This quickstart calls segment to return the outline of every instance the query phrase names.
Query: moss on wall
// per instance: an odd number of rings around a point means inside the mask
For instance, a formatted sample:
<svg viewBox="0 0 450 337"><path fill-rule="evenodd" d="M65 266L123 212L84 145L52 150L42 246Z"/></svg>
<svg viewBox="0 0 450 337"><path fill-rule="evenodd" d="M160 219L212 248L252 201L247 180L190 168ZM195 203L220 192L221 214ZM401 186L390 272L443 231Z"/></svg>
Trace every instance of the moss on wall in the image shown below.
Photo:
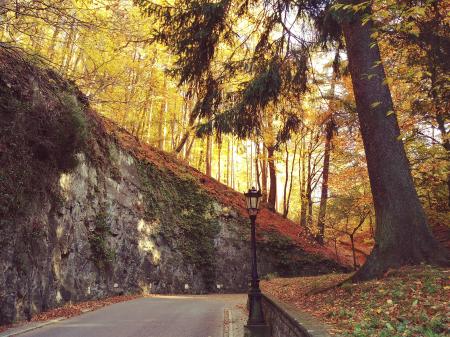
<svg viewBox="0 0 450 337"><path fill-rule="evenodd" d="M116 253L108 244L107 240L109 235L111 234L111 230L109 220L106 212L104 210L95 216L93 228L89 231L88 238L92 253L91 258L94 263L98 269L103 270L108 270L111 266L115 259Z"/></svg>
<svg viewBox="0 0 450 337"><path fill-rule="evenodd" d="M165 219L161 224L160 233L169 243L173 249L178 251L182 254L184 263L193 265L197 272L201 273L204 282L207 288L212 288L215 272L214 249L214 238L219 232L219 224L217 218L214 214L213 201L199 186L195 180L187 175L183 177L176 176L172 173L159 168L152 164L141 162L139 166L141 185L145 198L145 213L148 220Z"/></svg>

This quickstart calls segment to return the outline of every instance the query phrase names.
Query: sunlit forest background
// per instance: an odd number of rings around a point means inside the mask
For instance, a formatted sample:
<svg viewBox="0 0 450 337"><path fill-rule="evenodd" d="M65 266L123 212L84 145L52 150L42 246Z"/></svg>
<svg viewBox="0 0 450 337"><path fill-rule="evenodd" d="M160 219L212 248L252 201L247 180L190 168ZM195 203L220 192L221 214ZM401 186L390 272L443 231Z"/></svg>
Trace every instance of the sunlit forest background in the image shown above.
<svg viewBox="0 0 450 337"><path fill-rule="evenodd" d="M174 154L202 172L241 192L252 186L260 187L269 206L307 229L314 237L321 215L327 225L325 229L325 240L336 240L339 236L362 235L368 243L372 238L375 219L363 145L361 139L345 52L311 48L306 56L310 74L304 95L279 98L284 102L266 110L264 130L261 136L243 140L228 134L198 134L197 129L205 120L190 117L190 113L197 102L195 91L178 85L178 80L170 72L178 57L152 40L152 31L159 28L131 1L123 0L35 0L4 1L0 2L1 38L7 48L22 48L32 57L50 66L79 86L99 113L113 120L137 137L140 141ZM433 49L437 42L427 40L425 34L439 17L449 20L445 7L410 7L407 12L394 9L397 1L389 0L376 5L374 19L384 25L377 33L400 127L418 193L432 225L449 223L449 156L448 121L445 117L448 103L443 96L448 89L445 67L449 67L448 61L437 59ZM281 106L289 107L301 120L301 126L287 140L277 137L284 122L275 111ZM221 45L220 54L226 57L234 53L245 53L245 45L257 42L249 39L236 49ZM243 31L263 29L248 21L240 23ZM321 206L324 194L328 199L326 213ZM230 93L237 83L228 83ZM413 39L420 34L426 38ZM324 175L329 181L324 184ZM400 16L407 20L396 20Z"/></svg>

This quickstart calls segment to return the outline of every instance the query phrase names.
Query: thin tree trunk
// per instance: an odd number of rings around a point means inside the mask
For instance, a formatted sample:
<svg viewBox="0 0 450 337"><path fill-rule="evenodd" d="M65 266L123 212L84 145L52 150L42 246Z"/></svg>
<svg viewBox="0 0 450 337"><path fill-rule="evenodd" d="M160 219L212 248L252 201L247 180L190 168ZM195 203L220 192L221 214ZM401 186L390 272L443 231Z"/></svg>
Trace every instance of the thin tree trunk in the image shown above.
<svg viewBox="0 0 450 337"><path fill-rule="evenodd" d="M289 178L289 151L287 143L286 144L286 148L285 167L285 180L283 194L283 217L286 218L288 213L287 200L287 190Z"/></svg>
<svg viewBox="0 0 450 337"><path fill-rule="evenodd" d="M206 144L207 142L206 154L205 173L207 176L211 177L212 165L211 166L212 158L212 139L211 135L208 135L207 137Z"/></svg>
<svg viewBox="0 0 450 337"><path fill-rule="evenodd" d="M164 92L163 95L163 99L161 103L159 116L158 127L158 147L160 150L164 150L164 142L165 138L164 131L165 116L167 112L167 80L165 74L164 77L164 81L163 88Z"/></svg>
<svg viewBox="0 0 450 337"><path fill-rule="evenodd" d="M318 220L318 226L319 232L317 237L317 241L321 244L325 243L324 242L325 234L325 220L327 204L328 194L328 183L330 162L331 144L332 138L333 136L334 122L331 116L330 119L327 123L326 126L325 148L322 175L321 197L320 201Z"/></svg>
<svg viewBox="0 0 450 337"><path fill-rule="evenodd" d="M235 188L235 165L231 165L231 185L234 190ZM232 137L231 142L231 163L234 163L234 141Z"/></svg>
<svg viewBox="0 0 450 337"><path fill-rule="evenodd" d="M307 227L310 231L312 227L312 214L313 210L312 195L312 167L311 163L312 159L312 145L310 145L308 151L307 156L308 160L307 161L308 165L307 169L306 190L306 200L308 208L308 211L306 219ZM312 131L311 133L311 141L312 139Z"/></svg>
<svg viewBox="0 0 450 337"><path fill-rule="evenodd" d="M221 180L221 155L222 143L220 140L218 143L218 162L217 169L218 167L217 179L219 183Z"/></svg>
<svg viewBox="0 0 450 337"><path fill-rule="evenodd" d="M300 174L300 205L301 209L300 214L300 224L302 228L306 228L306 208L307 204L306 199L307 201L306 194L306 164L305 137L303 137L302 140L302 150L300 158L299 166Z"/></svg>
<svg viewBox="0 0 450 337"><path fill-rule="evenodd" d="M190 157L191 151L195 140L195 136L194 138L193 136L189 144L186 149L185 156L185 160L189 162L190 161Z"/></svg>
<svg viewBox="0 0 450 337"><path fill-rule="evenodd" d="M449 265L449 254L440 246L431 233L414 185L408 161L400 135L396 114L389 113L394 109L389 88L386 84L386 77L377 42L371 35L375 26L370 20L363 25L361 21L361 13L345 20L342 25L346 42L349 68L352 79L361 131L364 145L376 216L375 246L362 268L352 277L356 281L365 280L381 276L388 268L425 262ZM359 0L351 3L363 3ZM371 14L364 11L364 15Z"/></svg>
<svg viewBox="0 0 450 337"><path fill-rule="evenodd" d="M261 164L261 181L262 187L261 185L262 191L262 200L263 202L267 202L268 193L267 192L267 165L267 150L263 145L262 147L263 151L262 158L260 162Z"/></svg>
<svg viewBox="0 0 450 337"><path fill-rule="evenodd" d="M230 158L231 146L231 142L229 138L228 139L227 156L226 173L226 185L229 186L230 186Z"/></svg>
<svg viewBox="0 0 450 337"><path fill-rule="evenodd" d="M58 36L60 32L60 27L58 26L60 25L56 26L53 32L52 36L48 49L47 54L49 59L52 60L54 60L53 59L55 48L57 41Z"/></svg>
<svg viewBox="0 0 450 337"><path fill-rule="evenodd" d="M354 235L352 234L349 235L350 238L352 251L353 263L354 270L356 270L358 266L357 265L355 249L354 240Z"/></svg>
<svg viewBox="0 0 450 337"><path fill-rule="evenodd" d="M325 223L328 195L328 185L330 165L331 147L332 140L334 132L335 124L333 116L333 111L334 107L333 105L335 93L335 86L338 74L339 60L339 50L337 50L335 56L333 67L333 72L330 89L330 97L328 105L328 110L329 116L325 128L325 145L322 175L321 197L320 201L318 219L318 228L319 232L316 240L321 244L323 244L325 239Z"/></svg>
<svg viewBox="0 0 450 337"><path fill-rule="evenodd" d="M290 203L293 185L293 173L295 165L296 156L298 147L298 142L295 142L293 157L290 175L290 180L287 199L286 216L284 217L287 217L289 213Z"/></svg>
<svg viewBox="0 0 450 337"><path fill-rule="evenodd" d="M268 164L269 168L270 184L269 194L267 203L270 210L275 212L276 210L277 185L276 176L276 170L274 154L274 147L270 145L267 149L268 153Z"/></svg>
<svg viewBox="0 0 450 337"><path fill-rule="evenodd" d="M259 142L255 142L255 147L256 153L254 161L256 176L258 190L262 191L261 180L261 175L259 167L260 155L260 149Z"/></svg>

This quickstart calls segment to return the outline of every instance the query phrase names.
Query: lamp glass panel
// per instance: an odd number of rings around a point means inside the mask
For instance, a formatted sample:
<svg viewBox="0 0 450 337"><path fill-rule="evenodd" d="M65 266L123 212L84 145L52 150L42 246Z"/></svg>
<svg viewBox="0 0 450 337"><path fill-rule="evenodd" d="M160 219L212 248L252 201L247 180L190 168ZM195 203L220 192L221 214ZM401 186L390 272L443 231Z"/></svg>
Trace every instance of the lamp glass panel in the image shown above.
<svg viewBox="0 0 450 337"><path fill-rule="evenodd" d="M253 199L250 197L246 197L247 205L247 209L253 208L252 207L251 201Z"/></svg>

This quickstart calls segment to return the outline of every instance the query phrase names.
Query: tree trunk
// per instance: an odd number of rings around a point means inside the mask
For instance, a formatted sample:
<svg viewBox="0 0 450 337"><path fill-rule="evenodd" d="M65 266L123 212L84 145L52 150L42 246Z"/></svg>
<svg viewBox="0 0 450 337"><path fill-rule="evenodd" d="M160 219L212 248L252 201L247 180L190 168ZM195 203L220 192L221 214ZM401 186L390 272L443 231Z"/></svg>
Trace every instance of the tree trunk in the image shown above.
<svg viewBox="0 0 450 337"><path fill-rule="evenodd" d="M189 138L189 133L190 132L186 131L179 142L175 149L175 153L177 153L177 154L181 152Z"/></svg>
<svg viewBox="0 0 450 337"><path fill-rule="evenodd" d="M263 151L263 156L261 161L261 174L262 200L263 202L267 202L267 195L268 197L267 188L267 151L265 147L263 146L262 145Z"/></svg>
<svg viewBox="0 0 450 337"><path fill-rule="evenodd" d="M270 187L267 205L270 210L275 212L276 210L276 201L277 189L276 172L274 154L274 149L271 145L267 148L268 152L268 161L269 171L270 183Z"/></svg>
<svg viewBox="0 0 450 337"><path fill-rule="evenodd" d="M306 189L305 191L306 183L306 158L305 141L305 137L303 137L302 140L301 150L301 154L299 162L300 178L300 208L301 206L300 215L300 225L302 228L306 228L306 204L307 206L306 199Z"/></svg>
<svg viewBox="0 0 450 337"><path fill-rule="evenodd" d="M256 153L254 161L256 177L257 182L257 186L258 190L262 191L261 180L261 175L259 166L260 158L260 149L259 142L255 142L255 145Z"/></svg>
<svg viewBox="0 0 450 337"><path fill-rule="evenodd" d="M388 268L425 262L449 265L449 254L441 248L429 229L426 218L415 189L403 144L399 138L400 132L396 116L393 112L393 104L389 88L386 84L386 77L377 42L371 36L373 29L373 23L369 21L363 25L359 15L342 23L346 44L357 109L366 156L371 187L376 215L375 246L365 264L352 278L356 281L365 280L381 276ZM364 1L360 0L352 3L361 3Z"/></svg>
<svg viewBox="0 0 450 337"><path fill-rule="evenodd" d="M231 186L234 190L235 188L235 165L233 165L234 161L234 141L232 137L231 140Z"/></svg>
<svg viewBox="0 0 450 337"><path fill-rule="evenodd" d="M286 218L287 218L288 210L287 202L288 204L287 197L287 191L289 176L289 151L288 146L286 143L286 148L285 167L285 179L283 195L283 217Z"/></svg>
<svg viewBox="0 0 450 337"><path fill-rule="evenodd" d="M221 155L222 143L220 140L218 143L218 162L217 169L218 167L217 179L219 183L221 180L221 164L222 166L221 159Z"/></svg>
<svg viewBox="0 0 450 337"><path fill-rule="evenodd" d="M186 148L186 150L184 158L189 164L191 152L195 139L195 137L192 137L192 138L189 144Z"/></svg>
<svg viewBox="0 0 450 337"><path fill-rule="evenodd" d="M306 222L308 230L311 231L312 227L312 214L313 210L312 195L312 180L313 178L311 161L312 159L312 151L313 150L309 149L308 154L308 166L306 184L306 199L308 207L308 213L306 218Z"/></svg>
<svg viewBox="0 0 450 337"><path fill-rule="evenodd" d="M164 131L164 123L165 115L167 112L167 80L165 75L164 77L164 81L163 88L164 92L163 95L163 99L161 103L159 116L158 127L158 147L160 150L164 150L164 142L165 138Z"/></svg>
<svg viewBox="0 0 450 337"><path fill-rule="evenodd" d="M333 72L330 89L330 96L328 106L329 117L326 123L325 132L325 144L322 176L321 197L320 201L318 219L318 228L319 232L316 240L321 244L323 244L325 239L325 223L328 195L328 185L330 165L331 145L334 132L335 124L333 116L335 90L335 86L338 75L339 61L339 50L337 50L335 56L333 67Z"/></svg>
<svg viewBox="0 0 450 337"><path fill-rule="evenodd" d="M211 135L208 135L207 137L206 144L207 142L206 154L205 173L207 176L211 177L212 167L211 168L212 156L212 139Z"/></svg>
<svg viewBox="0 0 450 337"><path fill-rule="evenodd" d="M349 235L350 238L352 251L353 263L354 270L356 270L358 266L357 264L355 248L354 241L354 235L352 234Z"/></svg>
<svg viewBox="0 0 450 337"><path fill-rule="evenodd" d="M298 143L299 142L295 141L293 157L289 180L289 185L288 189L287 196L286 206L283 212L284 217L287 218L287 217L289 213L290 203L293 185L294 175L294 171L296 156L298 147Z"/></svg>
<svg viewBox="0 0 450 337"><path fill-rule="evenodd" d="M328 196L328 184L330 161L331 147L331 143L333 135L334 123L332 115L326 124L325 137L325 148L323 165L322 176L321 196L319 208L318 222L318 226L319 232L317 237L317 241L321 244L325 243L324 242L325 234L325 220L327 204Z"/></svg>
<svg viewBox="0 0 450 337"><path fill-rule="evenodd" d="M228 143L227 156L226 173L226 185L229 186L230 186L230 160L231 146L231 142L229 138L228 139Z"/></svg>

